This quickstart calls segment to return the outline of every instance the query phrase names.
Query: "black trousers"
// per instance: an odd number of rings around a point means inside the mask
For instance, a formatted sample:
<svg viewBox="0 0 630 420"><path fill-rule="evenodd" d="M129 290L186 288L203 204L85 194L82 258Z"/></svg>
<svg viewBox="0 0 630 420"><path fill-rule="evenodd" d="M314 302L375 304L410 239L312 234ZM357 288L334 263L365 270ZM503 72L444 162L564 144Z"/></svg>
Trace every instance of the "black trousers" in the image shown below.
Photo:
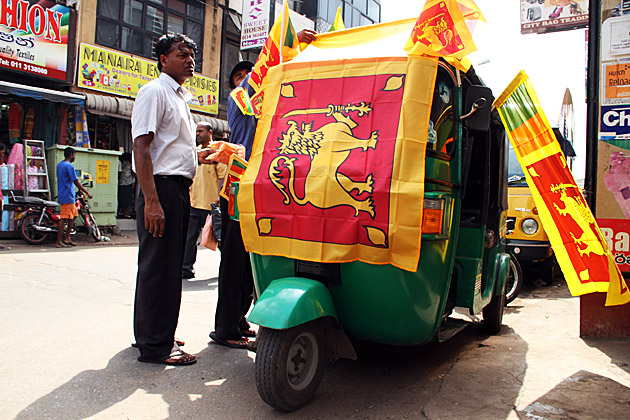
<svg viewBox="0 0 630 420"><path fill-rule="evenodd" d="M207 216L212 212L208 210L191 207L190 210L189 222L185 247L185 251L182 271L193 272L193 267L196 261L199 236L205 224Z"/></svg>
<svg viewBox="0 0 630 420"><path fill-rule="evenodd" d="M249 325L244 317L252 303L253 285L253 277L249 255L245 250L241 234L240 223L229 218L228 211L228 201L221 197L220 202L222 218L221 228L222 244L218 283L218 298L215 319L215 330L218 337L223 339L238 340L242 338L241 331L248 329Z"/></svg>
<svg viewBox="0 0 630 420"><path fill-rule="evenodd" d="M144 217L145 199L141 189L136 200L137 218L137 229L139 242L138 265L134 313L134 330L136 342L143 358L155 360L161 360L168 357L174 344L174 336L178 321L181 300L182 286L181 274L185 243L189 219L190 204L189 191L186 186L174 180L156 177L155 184L160 203L165 214L165 234L161 237L154 237L146 230Z"/></svg>

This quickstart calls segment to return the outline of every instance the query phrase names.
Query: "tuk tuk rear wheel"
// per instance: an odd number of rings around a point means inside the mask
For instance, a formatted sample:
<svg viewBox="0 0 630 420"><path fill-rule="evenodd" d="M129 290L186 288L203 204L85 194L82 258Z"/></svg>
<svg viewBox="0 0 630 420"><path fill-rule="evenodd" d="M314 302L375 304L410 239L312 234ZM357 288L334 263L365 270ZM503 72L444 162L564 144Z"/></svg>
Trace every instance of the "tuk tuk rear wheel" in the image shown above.
<svg viewBox="0 0 630 420"><path fill-rule="evenodd" d="M326 355L325 335L321 320L317 320L286 330L277 330L261 327L257 336L257 346L255 366L257 389L262 399L269 405L279 410L289 412L294 411L306 404L312 399L321 381Z"/></svg>
<svg viewBox="0 0 630 420"><path fill-rule="evenodd" d="M491 334L497 334L501 328L505 304L506 292L505 287L503 291L500 295L494 295L491 301L483 310L483 327Z"/></svg>

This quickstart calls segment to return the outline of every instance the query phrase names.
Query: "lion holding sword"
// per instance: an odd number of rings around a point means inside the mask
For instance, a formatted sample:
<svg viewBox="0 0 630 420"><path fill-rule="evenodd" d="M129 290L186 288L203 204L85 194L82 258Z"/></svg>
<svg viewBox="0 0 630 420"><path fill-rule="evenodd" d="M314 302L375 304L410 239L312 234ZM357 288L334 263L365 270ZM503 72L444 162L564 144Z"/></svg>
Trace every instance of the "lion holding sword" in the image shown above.
<svg viewBox="0 0 630 420"><path fill-rule="evenodd" d="M325 209L341 206L353 207L356 218L361 210L375 218L374 200L371 195L361 201L350 194L355 189L359 195L364 193L373 194L373 173L366 173L364 179L357 181L342 173L340 168L354 149L362 149L365 153L369 148L375 149L379 135L378 130L372 131L369 138L363 139L355 137L352 130L359 125L349 115L355 111L359 118L373 110L370 105L362 101L360 104L336 105L330 104L327 108L294 110L285 114L280 118L287 118L297 115L322 114L333 117L335 121L326 124L317 130L313 130L313 122L299 124L294 120L288 120L289 129L279 138L279 155L273 160L269 168L269 177L273 184L284 196L283 204L288 205L291 200L300 205L309 203L318 208ZM304 197L298 197L295 190L295 158L290 155L308 155L310 159L310 168L304 180ZM284 168L288 168L289 176L285 186L281 181L281 173Z"/></svg>

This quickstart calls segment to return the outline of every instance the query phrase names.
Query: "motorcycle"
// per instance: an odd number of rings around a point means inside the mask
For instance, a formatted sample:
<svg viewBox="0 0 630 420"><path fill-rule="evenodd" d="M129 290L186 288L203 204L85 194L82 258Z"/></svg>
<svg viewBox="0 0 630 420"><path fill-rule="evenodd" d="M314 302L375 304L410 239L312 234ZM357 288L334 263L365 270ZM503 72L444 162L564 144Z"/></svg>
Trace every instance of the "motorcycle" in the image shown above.
<svg viewBox="0 0 630 420"><path fill-rule="evenodd" d="M44 199L33 197L19 197L13 197L13 202L27 208L19 220L18 230L21 237L24 241L32 245L39 245L45 243L52 235L58 231L60 216L56 209L60 205L56 201L42 200ZM102 236L101 232L94 217L90 211L90 207L84 194L79 192L77 193L75 203L79 216L85 227L88 234L96 241L100 241ZM76 233L74 229L71 234Z"/></svg>

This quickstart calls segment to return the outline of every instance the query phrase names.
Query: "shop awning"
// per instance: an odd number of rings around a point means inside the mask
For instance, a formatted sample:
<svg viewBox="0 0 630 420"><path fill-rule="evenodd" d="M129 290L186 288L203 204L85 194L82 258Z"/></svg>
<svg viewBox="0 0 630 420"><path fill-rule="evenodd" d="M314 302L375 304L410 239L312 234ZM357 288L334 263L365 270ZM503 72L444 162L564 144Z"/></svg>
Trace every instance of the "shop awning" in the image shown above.
<svg viewBox="0 0 630 420"><path fill-rule="evenodd" d="M134 101L126 98L86 93L86 108L91 112L99 114L112 116L130 120ZM195 122L206 121L211 124L215 135L221 136L225 133L230 133L227 121L219 119L202 114L192 113Z"/></svg>
<svg viewBox="0 0 630 420"><path fill-rule="evenodd" d="M7 94L28 97L40 100L46 100L74 105L84 105L85 99L84 95L47 89L8 82L0 81L0 94Z"/></svg>

